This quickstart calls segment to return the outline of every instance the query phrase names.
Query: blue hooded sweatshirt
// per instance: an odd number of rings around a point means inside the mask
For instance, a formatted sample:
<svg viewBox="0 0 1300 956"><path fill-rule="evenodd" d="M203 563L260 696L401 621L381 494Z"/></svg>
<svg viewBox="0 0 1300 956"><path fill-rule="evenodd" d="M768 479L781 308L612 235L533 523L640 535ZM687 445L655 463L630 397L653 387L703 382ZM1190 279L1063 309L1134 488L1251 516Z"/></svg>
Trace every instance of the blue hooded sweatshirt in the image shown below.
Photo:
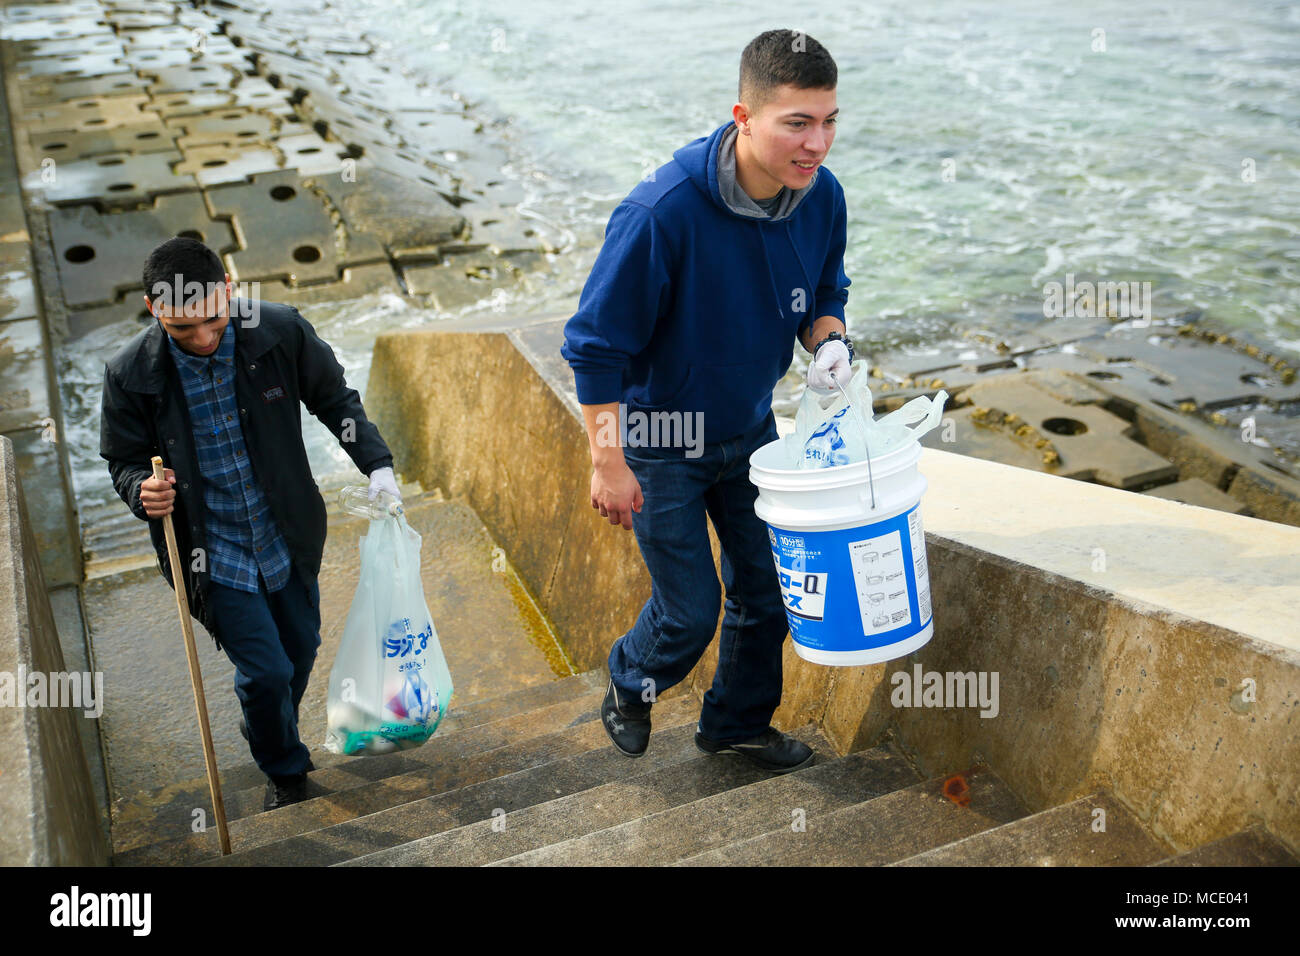
<svg viewBox="0 0 1300 956"><path fill-rule="evenodd" d="M728 121L708 136L693 140L633 189L610 216L603 245L580 296L578 311L566 322L562 354L574 371L578 401L583 405L623 402L630 412L703 412L704 441L711 443L734 437L759 424L770 410L773 388L790 366L797 334L817 317L831 315L843 320L849 280L843 269L847 216L843 189L823 165L784 219L738 213L721 195L718 176L719 144L735 123ZM790 210L792 203L783 200L778 209Z"/></svg>

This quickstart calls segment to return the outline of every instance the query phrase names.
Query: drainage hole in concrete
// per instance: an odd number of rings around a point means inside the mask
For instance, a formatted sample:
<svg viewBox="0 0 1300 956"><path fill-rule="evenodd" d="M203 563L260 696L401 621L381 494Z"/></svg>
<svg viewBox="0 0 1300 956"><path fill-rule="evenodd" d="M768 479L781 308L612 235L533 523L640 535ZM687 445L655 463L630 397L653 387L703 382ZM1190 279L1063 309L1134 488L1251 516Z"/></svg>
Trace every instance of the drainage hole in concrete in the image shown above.
<svg viewBox="0 0 1300 956"><path fill-rule="evenodd" d="M122 165L124 161L120 158L108 158L106 159L102 159L98 161L98 165L105 166L111 166Z"/></svg>
<svg viewBox="0 0 1300 956"><path fill-rule="evenodd" d="M223 159L215 158L205 161L202 165L207 168L219 167L226 164L227 160Z"/></svg>
<svg viewBox="0 0 1300 956"><path fill-rule="evenodd" d="M1244 383L1260 387L1270 387L1273 383L1265 377L1252 373L1248 373L1240 376L1240 380Z"/></svg>
<svg viewBox="0 0 1300 956"><path fill-rule="evenodd" d="M280 185L270 189L270 195L273 200L280 201L286 201L292 198L297 194L293 187L285 185Z"/></svg>
<svg viewBox="0 0 1300 956"><path fill-rule="evenodd" d="M63 149L67 147L67 143L53 143L49 144L46 144L45 148L47 151L54 150Z"/></svg>
<svg viewBox="0 0 1300 956"><path fill-rule="evenodd" d="M253 137L257 135L256 131L246 130L238 133L237 136L241 138Z"/></svg>
<svg viewBox="0 0 1300 956"><path fill-rule="evenodd" d="M133 183L117 183L109 186L107 190L116 192L129 191L135 188Z"/></svg>
<svg viewBox="0 0 1300 956"><path fill-rule="evenodd" d="M304 155L316 153L320 151L318 147L310 147L299 150L299 155Z"/></svg>
<svg viewBox="0 0 1300 956"><path fill-rule="evenodd" d="M1152 383L1163 386L1168 386L1172 384L1171 380L1168 379L1161 376L1155 376L1150 379Z"/></svg>
<svg viewBox="0 0 1300 956"><path fill-rule="evenodd" d="M95 118L86 120L84 125L89 126L94 126L103 125L106 123L106 119L102 118Z"/></svg>
<svg viewBox="0 0 1300 956"><path fill-rule="evenodd" d="M1086 375L1095 379L1102 380L1113 380L1118 379L1122 376L1109 372L1096 370L1087 372Z"/></svg>
<svg viewBox="0 0 1300 956"><path fill-rule="evenodd" d="M309 245L296 247L293 251L293 257L297 262L304 263L312 263L321 259L321 252L317 247Z"/></svg>
<svg viewBox="0 0 1300 956"><path fill-rule="evenodd" d="M242 118L244 114L237 112L231 113L223 114L221 118L228 120L233 120Z"/></svg>
<svg viewBox="0 0 1300 956"><path fill-rule="evenodd" d="M1077 435L1085 433L1087 429L1086 424L1077 420L1065 418L1049 418L1042 423L1042 427L1053 434L1062 435Z"/></svg>
<svg viewBox="0 0 1300 956"><path fill-rule="evenodd" d="M160 134L154 131L150 131L137 134L136 139L147 139L158 138Z"/></svg>
<svg viewBox="0 0 1300 956"><path fill-rule="evenodd" d="M73 263L82 263L87 262L94 258L95 252L92 247L84 245L77 245L67 249L64 254L66 260Z"/></svg>

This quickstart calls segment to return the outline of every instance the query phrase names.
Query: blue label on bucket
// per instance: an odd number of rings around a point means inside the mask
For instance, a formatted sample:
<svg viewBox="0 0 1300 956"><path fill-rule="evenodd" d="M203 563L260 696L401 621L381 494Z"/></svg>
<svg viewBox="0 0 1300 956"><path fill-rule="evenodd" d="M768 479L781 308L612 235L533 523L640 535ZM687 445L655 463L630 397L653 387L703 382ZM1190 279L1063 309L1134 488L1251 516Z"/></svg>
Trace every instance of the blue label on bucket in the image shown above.
<svg viewBox="0 0 1300 956"><path fill-rule="evenodd" d="M923 533L918 505L900 515L863 527L830 531L794 531L769 525L769 536L793 639L800 645L822 651L847 652L882 647L908 639L928 626L932 613Z"/></svg>

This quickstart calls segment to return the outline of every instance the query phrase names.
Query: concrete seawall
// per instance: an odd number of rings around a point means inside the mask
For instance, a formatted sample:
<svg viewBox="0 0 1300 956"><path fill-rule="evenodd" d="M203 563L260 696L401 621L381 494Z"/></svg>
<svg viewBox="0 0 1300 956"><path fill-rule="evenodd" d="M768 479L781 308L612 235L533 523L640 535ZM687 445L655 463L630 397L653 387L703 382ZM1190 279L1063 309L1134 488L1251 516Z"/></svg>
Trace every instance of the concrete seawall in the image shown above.
<svg viewBox="0 0 1300 956"><path fill-rule="evenodd" d="M29 696L26 675L41 675L46 681L65 672L65 662L41 567L40 554L29 518L11 441L0 435L0 680L9 684L11 693L0 688L0 817L6 822L0 834L0 865L103 865L109 858L104 832L106 813L97 800L78 727L77 711Z"/></svg>
<svg viewBox="0 0 1300 956"><path fill-rule="evenodd" d="M1293 849L1300 844L1300 745L1295 734L1300 704L1300 638L1292 622L1300 593L1300 529L927 449L920 464L931 485L922 505L934 592L936 637L910 657L874 667L826 668L802 662L787 643L784 700L775 722L786 730L814 721L843 753L866 746L893 728L923 771L935 772L981 755L1036 810L1109 786L1154 832L1182 850L1261 821ZM496 326L388 333L376 341L367 407L381 426L406 477L468 501L502 545L579 668L602 666L612 641L628 628L650 589L635 540L594 514L586 496L591 467L571 376L559 354L563 316L506 319ZM984 719L977 710L894 707L892 674L921 670L1000 673L998 716ZM716 662L716 643L687 680L700 692L708 688Z"/></svg>

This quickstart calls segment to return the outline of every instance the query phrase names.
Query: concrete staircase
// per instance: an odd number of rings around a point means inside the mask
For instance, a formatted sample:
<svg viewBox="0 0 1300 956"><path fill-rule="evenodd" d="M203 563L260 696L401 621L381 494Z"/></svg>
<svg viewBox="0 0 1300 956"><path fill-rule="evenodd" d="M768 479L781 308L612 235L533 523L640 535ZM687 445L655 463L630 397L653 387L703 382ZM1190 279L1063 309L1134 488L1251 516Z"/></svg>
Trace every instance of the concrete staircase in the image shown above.
<svg viewBox="0 0 1300 956"><path fill-rule="evenodd" d="M764 865L1294 865L1299 862L1262 830L1246 831L1178 856L1146 831L1134 816L1104 791L1033 814L990 768L977 766L927 780L914 769L893 739L841 758L811 725L795 733L819 753L814 765L787 776L768 775L734 756L705 756L693 743L699 700L687 694L661 699L654 709L654 732L647 755L634 761L613 750L598 720L606 677L598 670L453 707L439 733L422 748L363 759L315 753L308 801L262 813L263 783L251 764L223 773L234 854L219 857L215 827L190 834L191 808L209 805L205 783L201 777L152 794L153 817L119 821L113 832L116 865ZM1098 809L1105 810L1105 830L1094 829Z"/></svg>

